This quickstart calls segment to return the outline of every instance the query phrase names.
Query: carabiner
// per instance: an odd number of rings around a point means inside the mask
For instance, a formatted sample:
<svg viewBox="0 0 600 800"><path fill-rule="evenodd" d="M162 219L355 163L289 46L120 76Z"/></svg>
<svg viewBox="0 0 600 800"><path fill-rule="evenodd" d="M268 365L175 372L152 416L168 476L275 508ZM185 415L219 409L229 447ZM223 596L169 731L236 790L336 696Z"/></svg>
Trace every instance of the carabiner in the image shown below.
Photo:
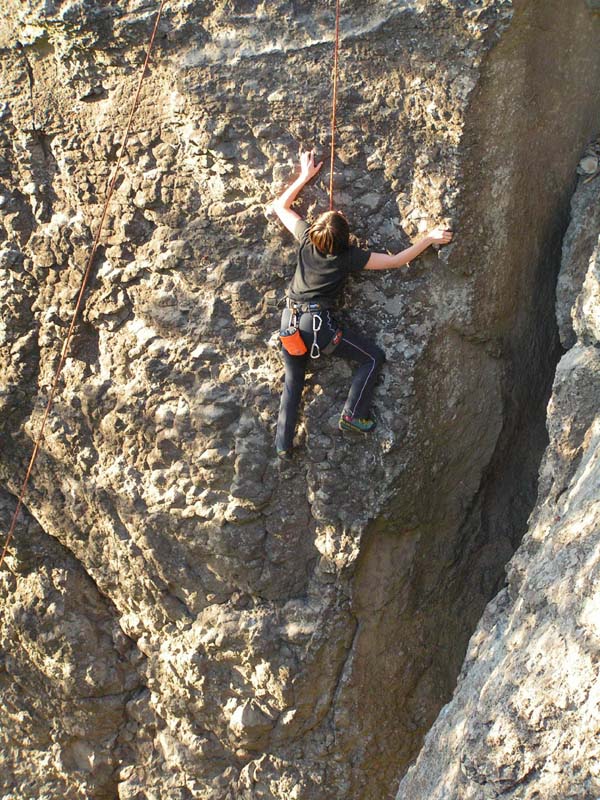
<svg viewBox="0 0 600 800"><path fill-rule="evenodd" d="M313 343L310 352L310 356L312 359L316 359L320 357L320 349L317 342L317 333L321 328L322 324L322 320L321 316L317 313L313 313L312 317L313 339Z"/></svg>

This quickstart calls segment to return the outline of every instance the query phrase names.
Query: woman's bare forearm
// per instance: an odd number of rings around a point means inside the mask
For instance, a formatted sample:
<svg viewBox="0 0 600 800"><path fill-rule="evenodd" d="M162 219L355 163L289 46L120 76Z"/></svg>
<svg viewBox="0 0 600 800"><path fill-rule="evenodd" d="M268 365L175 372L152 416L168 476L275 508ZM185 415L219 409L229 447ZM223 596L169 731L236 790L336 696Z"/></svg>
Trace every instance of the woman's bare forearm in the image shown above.
<svg viewBox="0 0 600 800"><path fill-rule="evenodd" d="M275 208L290 209L292 205L310 178L305 178L300 174L291 185L278 197L270 204Z"/></svg>
<svg viewBox="0 0 600 800"><path fill-rule="evenodd" d="M409 263L420 255L429 247L433 244L443 245L451 242L453 235L451 231L443 229L434 229L427 234L422 240L394 255L379 253L371 253L365 269L377 270L398 268Z"/></svg>

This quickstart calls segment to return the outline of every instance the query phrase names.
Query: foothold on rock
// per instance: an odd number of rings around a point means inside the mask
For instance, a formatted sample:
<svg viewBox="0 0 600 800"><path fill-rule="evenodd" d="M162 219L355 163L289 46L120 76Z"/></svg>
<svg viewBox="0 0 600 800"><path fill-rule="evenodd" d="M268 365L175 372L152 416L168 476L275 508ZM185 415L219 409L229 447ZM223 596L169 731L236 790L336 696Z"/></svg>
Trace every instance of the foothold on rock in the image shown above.
<svg viewBox="0 0 600 800"><path fill-rule="evenodd" d="M241 745L249 749L255 749L264 744L264 740L275 724L275 719L267 713L256 700L249 700L236 708L229 723L229 728Z"/></svg>

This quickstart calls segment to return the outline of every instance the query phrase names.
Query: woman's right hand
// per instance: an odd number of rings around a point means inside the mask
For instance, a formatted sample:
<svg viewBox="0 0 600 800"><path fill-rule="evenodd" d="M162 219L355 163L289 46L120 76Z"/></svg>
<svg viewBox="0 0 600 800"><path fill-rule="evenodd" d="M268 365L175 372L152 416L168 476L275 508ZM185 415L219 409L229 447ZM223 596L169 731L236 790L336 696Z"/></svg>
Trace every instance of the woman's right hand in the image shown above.
<svg viewBox="0 0 600 800"><path fill-rule="evenodd" d="M322 161L315 166L314 159L314 150L306 151L300 150L300 176L307 182L313 178L318 173L324 163Z"/></svg>
<svg viewBox="0 0 600 800"><path fill-rule="evenodd" d="M449 244L452 240L453 236L453 232L447 229L439 228L431 230L428 234L428 238L430 239L432 244L441 245Z"/></svg>

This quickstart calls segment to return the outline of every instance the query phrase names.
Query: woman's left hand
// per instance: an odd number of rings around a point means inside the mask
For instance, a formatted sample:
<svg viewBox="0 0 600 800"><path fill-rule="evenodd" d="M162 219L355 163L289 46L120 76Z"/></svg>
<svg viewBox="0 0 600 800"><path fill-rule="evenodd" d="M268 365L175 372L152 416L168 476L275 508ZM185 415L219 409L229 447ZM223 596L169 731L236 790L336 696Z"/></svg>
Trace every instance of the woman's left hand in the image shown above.
<svg viewBox="0 0 600 800"><path fill-rule="evenodd" d="M300 176L307 182L313 178L319 171L323 165L322 161L315 165L314 160L314 150L306 151L300 150Z"/></svg>
<svg viewBox="0 0 600 800"><path fill-rule="evenodd" d="M444 245L449 244L452 240L453 236L453 232L450 230L441 228L437 228L429 231L428 236L432 244L440 245Z"/></svg>

